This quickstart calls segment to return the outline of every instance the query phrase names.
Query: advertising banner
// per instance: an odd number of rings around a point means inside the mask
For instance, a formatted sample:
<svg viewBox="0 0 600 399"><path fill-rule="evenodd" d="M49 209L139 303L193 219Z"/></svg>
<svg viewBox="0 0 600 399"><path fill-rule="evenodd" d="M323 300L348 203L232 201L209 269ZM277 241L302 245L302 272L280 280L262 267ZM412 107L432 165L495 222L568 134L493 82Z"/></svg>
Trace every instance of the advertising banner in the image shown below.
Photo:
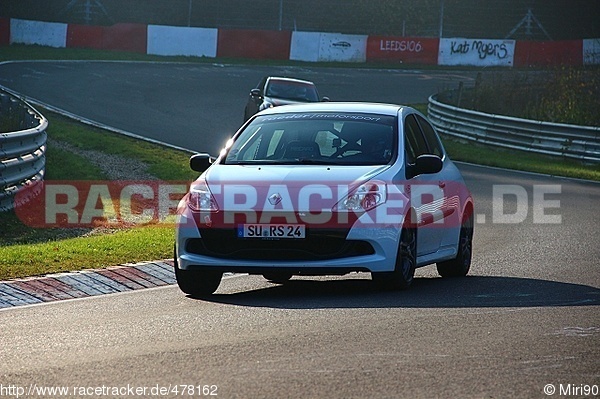
<svg viewBox="0 0 600 399"><path fill-rule="evenodd" d="M290 60L312 62L318 62L319 53L320 39L321 33L317 32L305 32L293 31L292 33L290 49Z"/></svg>
<svg viewBox="0 0 600 399"><path fill-rule="evenodd" d="M314 62L366 62L366 57L367 35L351 35L336 33L298 32L293 32L292 36L290 52L290 60Z"/></svg>
<svg viewBox="0 0 600 399"><path fill-rule="evenodd" d="M515 44L515 40L477 39L454 38L440 39L438 62L439 65L461 65L484 66L505 66L512 67L514 63Z"/></svg>
<svg viewBox="0 0 600 399"><path fill-rule="evenodd" d="M213 28L179 27L148 25L147 50L148 54L167 56L180 56L215 57L217 50L217 40L218 30Z"/></svg>
<svg viewBox="0 0 600 399"><path fill-rule="evenodd" d="M67 24L61 23L35 21L15 19L11 19L10 34L10 39L11 43L17 43L31 45L38 45L62 48L66 47L67 35Z"/></svg>
<svg viewBox="0 0 600 399"><path fill-rule="evenodd" d="M324 62L366 62L366 50L367 36L363 35L353 35L330 33L321 33L319 51L319 61Z"/></svg>
<svg viewBox="0 0 600 399"><path fill-rule="evenodd" d="M418 38L390 36L369 36L367 44L367 61L388 61L411 64L419 64L436 65L438 57L439 39L435 38Z"/></svg>

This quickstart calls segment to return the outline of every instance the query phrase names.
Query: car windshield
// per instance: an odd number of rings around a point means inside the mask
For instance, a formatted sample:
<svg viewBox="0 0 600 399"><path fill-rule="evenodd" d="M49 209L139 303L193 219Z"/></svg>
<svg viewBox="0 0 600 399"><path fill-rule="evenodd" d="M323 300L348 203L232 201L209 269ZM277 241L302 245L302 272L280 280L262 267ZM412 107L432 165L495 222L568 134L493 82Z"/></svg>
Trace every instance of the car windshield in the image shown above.
<svg viewBox="0 0 600 399"><path fill-rule="evenodd" d="M290 81L272 80L268 84L266 90L266 96L276 98L305 102L315 102L319 101L318 95L315 86L307 83Z"/></svg>
<svg viewBox="0 0 600 399"><path fill-rule="evenodd" d="M348 113L292 113L288 114L267 115L258 117L239 134L227 152L223 164L282 164L286 165L303 164L332 165L384 165L389 163L395 158L397 145L395 117L383 115Z"/></svg>

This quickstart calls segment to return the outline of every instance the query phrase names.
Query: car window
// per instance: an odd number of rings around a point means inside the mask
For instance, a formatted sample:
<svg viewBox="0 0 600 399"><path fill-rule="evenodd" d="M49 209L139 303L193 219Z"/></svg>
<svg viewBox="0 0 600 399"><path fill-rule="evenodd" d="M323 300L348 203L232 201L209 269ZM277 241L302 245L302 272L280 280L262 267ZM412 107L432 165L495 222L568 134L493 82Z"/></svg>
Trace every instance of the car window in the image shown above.
<svg viewBox="0 0 600 399"><path fill-rule="evenodd" d="M261 143L264 141L265 132L260 129L256 129L256 131L252 133L244 145L235 150L236 158L240 160L246 161L255 159Z"/></svg>
<svg viewBox="0 0 600 399"><path fill-rule="evenodd" d="M389 163L395 155L395 118L387 116L360 116L357 120L355 115L323 114L288 114L258 117L243 130L235 139L224 160L225 164L267 163L280 164L305 164L310 163L340 165L376 165Z"/></svg>
<svg viewBox="0 0 600 399"><path fill-rule="evenodd" d="M277 150L280 146L282 137L283 137L284 130L275 130L270 138L266 154L267 157L271 157L274 156Z"/></svg>
<svg viewBox="0 0 600 399"><path fill-rule="evenodd" d="M269 97L286 99L305 102L314 102L318 101L318 95L315 86L300 82L276 80L270 80L265 91L265 95Z"/></svg>
<svg viewBox="0 0 600 399"><path fill-rule="evenodd" d="M328 130L324 130L317 132L315 139L319 146L321 150L321 154L327 156L333 156L337 149L338 148L347 144L347 142L339 137L339 132L334 133Z"/></svg>
<svg viewBox="0 0 600 399"><path fill-rule="evenodd" d="M430 152L431 153L438 156L442 159L444 152L443 147L434 129L431 125L426 119L416 113L415 116L421 128L427 142Z"/></svg>
<svg viewBox="0 0 600 399"><path fill-rule="evenodd" d="M406 116L404 124L405 142L405 154L407 163L412 164L414 163L419 155L427 154L429 150L418 123L413 114Z"/></svg>

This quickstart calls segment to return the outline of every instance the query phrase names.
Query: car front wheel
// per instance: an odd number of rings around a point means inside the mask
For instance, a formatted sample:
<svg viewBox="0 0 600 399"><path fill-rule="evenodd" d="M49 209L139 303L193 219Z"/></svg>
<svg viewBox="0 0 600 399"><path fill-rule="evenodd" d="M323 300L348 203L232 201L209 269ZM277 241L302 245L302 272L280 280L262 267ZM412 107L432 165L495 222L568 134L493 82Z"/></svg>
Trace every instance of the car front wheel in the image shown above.
<svg viewBox="0 0 600 399"><path fill-rule="evenodd" d="M220 284L222 277L222 272L209 271L187 270L180 269L178 264L176 251L174 247L174 265L176 281L181 291L195 298L200 298L205 297L214 293Z"/></svg>
<svg viewBox="0 0 600 399"><path fill-rule="evenodd" d="M372 279L377 285L385 289L407 289L411 284L413 280L416 267L417 241L417 229L413 226L406 226L402 229L395 268L394 272L382 272L372 273Z"/></svg>
<svg viewBox="0 0 600 399"><path fill-rule="evenodd" d="M461 227L459 239L457 256L453 259L448 261L440 262L436 264L438 272L442 277L462 277L467 275L470 269L472 256L473 223L473 216L465 214L463 217L463 221Z"/></svg>
<svg viewBox="0 0 600 399"><path fill-rule="evenodd" d="M179 267L175 266L175 276L180 290L194 298L200 298L208 296L214 293L220 284L222 277L222 272L207 271L185 270L179 269Z"/></svg>

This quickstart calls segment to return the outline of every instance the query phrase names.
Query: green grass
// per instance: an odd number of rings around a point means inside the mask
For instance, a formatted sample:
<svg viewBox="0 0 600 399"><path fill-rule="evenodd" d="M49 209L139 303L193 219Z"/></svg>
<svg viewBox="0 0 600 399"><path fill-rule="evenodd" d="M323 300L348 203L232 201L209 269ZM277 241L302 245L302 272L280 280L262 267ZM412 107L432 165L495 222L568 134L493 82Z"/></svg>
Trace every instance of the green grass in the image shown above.
<svg viewBox="0 0 600 399"><path fill-rule="evenodd" d="M568 160L556 157L534 154L524 151L497 149L478 144L460 142L449 138L442 138L445 147L452 160L466 162L509 169L534 172L556 176L560 176L600 181L600 164L586 165L576 161Z"/></svg>
<svg viewBox="0 0 600 399"><path fill-rule="evenodd" d="M53 167L47 168L45 178L47 180L105 180L106 176L99 167L93 165L85 158L62 149L55 148L50 145L47 150L46 155L47 166L60 165L60 167Z"/></svg>
<svg viewBox="0 0 600 399"><path fill-rule="evenodd" d="M25 60L108 60L131 61L185 61L192 59L203 60L202 58L196 57L166 57L154 56L138 53L119 51L96 50L92 49L62 48L54 48L46 46L30 45L16 44L18 45L2 46L0 54L0 61Z"/></svg>
<svg viewBox="0 0 600 399"><path fill-rule="evenodd" d="M49 137L54 140L62 141L82 150L93 150L124 157L136 159L148 165L148 172L159 179L168 180L190 181L198 175L190 170L188 162L190 153L168 149L162 146L140 140L109 132L101 129L88 126L51 112L43 111L44 115L51 121L48 131ZM71 179L80 179L80 177L74 177Z"/></svg>
<svg viewBox="0 0 600 399"><path fill-rule="evenodd" d="M11 245L0 249L0 279L44 274L57 272L106 267L123 263L161 259L172 257L172 248L174 237L174 228L147 227L124 230L91 236L48 241L43 243Z"/></svg>

